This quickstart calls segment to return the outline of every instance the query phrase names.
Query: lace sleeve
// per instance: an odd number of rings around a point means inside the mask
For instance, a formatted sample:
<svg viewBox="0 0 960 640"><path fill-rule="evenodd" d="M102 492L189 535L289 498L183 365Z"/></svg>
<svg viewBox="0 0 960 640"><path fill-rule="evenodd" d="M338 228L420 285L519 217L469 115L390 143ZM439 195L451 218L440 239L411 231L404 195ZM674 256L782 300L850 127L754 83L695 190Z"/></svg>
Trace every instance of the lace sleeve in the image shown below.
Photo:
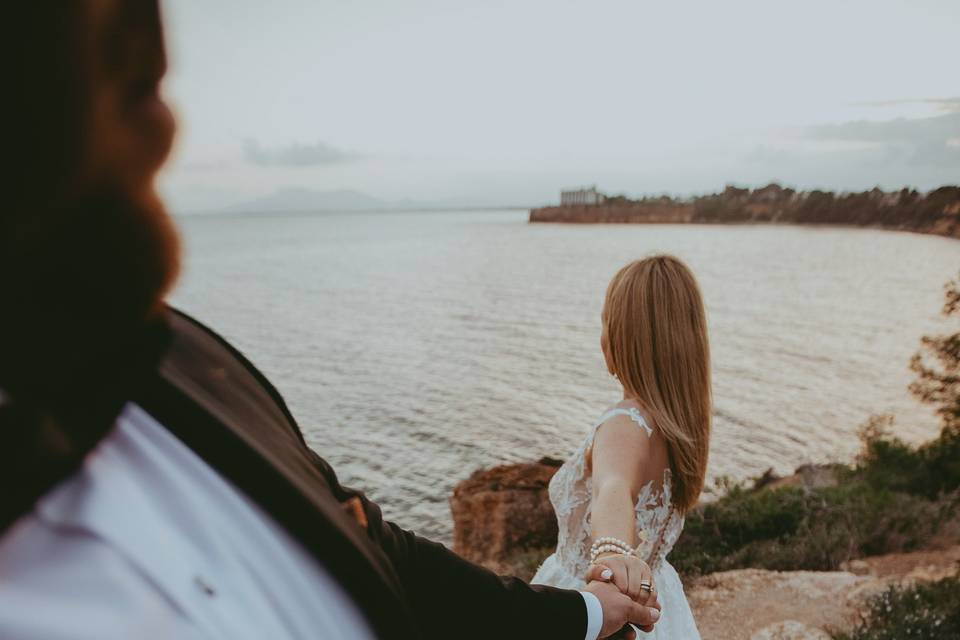
<svg viewBox="0 0 960 640"><path fill-rule="evenodd" d="M646 433L647 437L652 437L653 429L649 426L644 417L640 414L639 410L633 407L627 408L615 408L608 411L602 415L595 425L594 432L601 425L612 417L619 415L624 415L641 427Z"/></svg>

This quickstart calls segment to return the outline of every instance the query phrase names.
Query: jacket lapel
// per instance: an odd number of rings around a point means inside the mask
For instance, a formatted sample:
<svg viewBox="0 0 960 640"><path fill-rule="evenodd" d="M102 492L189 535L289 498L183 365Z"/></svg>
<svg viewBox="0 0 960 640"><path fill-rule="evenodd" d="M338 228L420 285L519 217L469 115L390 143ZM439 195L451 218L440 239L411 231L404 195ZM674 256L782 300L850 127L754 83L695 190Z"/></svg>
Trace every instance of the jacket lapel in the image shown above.
<svg viewBox="0 0 960 640"><path fill-rule="evenodd" d="M389 560L332 496L327 480L312 462L299 430L275 392L255 369L218 337L180 314L168 315L173 337L155 383L148 385L137 402L164 426L228 480L247 494L303 544L336 579L362 609L379 638L415 638L419 636L399 580Z"/></svg>

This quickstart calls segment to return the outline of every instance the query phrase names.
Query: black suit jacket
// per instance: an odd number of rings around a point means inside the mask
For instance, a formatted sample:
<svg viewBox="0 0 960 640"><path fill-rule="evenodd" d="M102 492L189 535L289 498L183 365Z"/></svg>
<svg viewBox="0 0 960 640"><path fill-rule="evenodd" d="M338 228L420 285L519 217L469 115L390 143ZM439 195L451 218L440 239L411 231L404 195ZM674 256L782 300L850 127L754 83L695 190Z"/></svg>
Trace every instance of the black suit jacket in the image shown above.
<svg viewBox="0 0 960 640"><path fill-rule="evenodd" d="M515 578L503 578L466 561L443 547L384 520L378 507L359 492L341 486L331 466L307 446L301 432L278 392L255 367L218 335L182 313L168 311L169 340L155 377L137 390L133 399L210 465L259 504L306 547L355 600L379 638L524 638L547 637L563 640L581 640L586 632L587 615L582 596L577 592L530 586Z"/></svg>

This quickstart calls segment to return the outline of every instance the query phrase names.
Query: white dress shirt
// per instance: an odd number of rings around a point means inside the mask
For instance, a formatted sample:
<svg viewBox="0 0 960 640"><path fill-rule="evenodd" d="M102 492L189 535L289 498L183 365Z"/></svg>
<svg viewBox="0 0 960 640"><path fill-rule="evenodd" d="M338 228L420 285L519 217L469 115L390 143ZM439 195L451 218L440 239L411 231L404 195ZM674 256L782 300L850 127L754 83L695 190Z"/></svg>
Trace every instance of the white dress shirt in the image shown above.
<svg viewBox="0 0 960 640"><path fill-rule="evenodd" d="M0 638L14 640L202 639L206 640L289 639L372 640L373 635L357 606L319 563L306 550L254 502L240 492L138 406L127 404L112 432L91 452L78 472L38 501L33 511L16 522L0 541ZM602 624L602 608L594 595L582 591L588 613L587 640L596 640Z"/></svg>

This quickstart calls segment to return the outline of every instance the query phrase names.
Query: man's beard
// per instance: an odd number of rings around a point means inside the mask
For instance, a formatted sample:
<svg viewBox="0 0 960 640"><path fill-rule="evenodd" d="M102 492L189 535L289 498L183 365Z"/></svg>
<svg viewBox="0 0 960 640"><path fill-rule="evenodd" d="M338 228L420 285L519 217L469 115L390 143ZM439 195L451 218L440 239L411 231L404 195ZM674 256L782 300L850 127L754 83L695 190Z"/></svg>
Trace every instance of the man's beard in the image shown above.
<svg viewBox="0 0 960 640"><path fill-rule="evenodd" d="M162 301L177 276L179 264L179 240L171 220L156 196L141 204L111 189L101 189L53 211L36 212L6 238L0 238L0 276L3 280L0 317L0 387L33 403L66 401L87 384L94 384L99 371L123 367L126 358L136 352L141 333L162 310Z"/></svg>
<svg viewBox="0 0 960 640"><path fill-rule="evenodd" d="M76 471L84 457L109 430L124 404L151 381L168 336L159 320L163 297L177 274L178 241L170 220L158 201L141 206L109 190L73 200L68 206L28 212L3 212L0 241L0 387L4 397L0 399L0 482L5 488L0 504L0 533L33 505L36 498Z"/></svg>

